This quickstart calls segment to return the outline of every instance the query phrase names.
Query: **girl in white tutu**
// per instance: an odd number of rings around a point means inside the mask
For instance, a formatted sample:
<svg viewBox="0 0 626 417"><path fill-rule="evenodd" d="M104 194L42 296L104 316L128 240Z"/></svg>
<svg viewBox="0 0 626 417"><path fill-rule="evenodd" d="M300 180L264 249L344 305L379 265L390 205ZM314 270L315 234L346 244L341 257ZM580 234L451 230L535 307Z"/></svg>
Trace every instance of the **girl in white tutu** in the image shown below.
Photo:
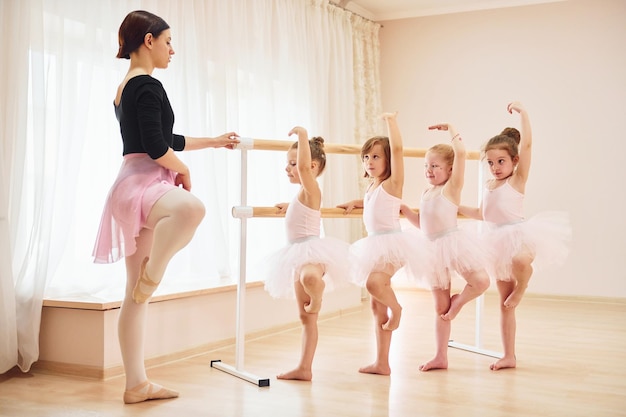
<svg viewBox="0 0 626 417"><path fill-rule="evenodd" d="M568 244L571 237L571 231L567 212L542 213L525 220L523 212L523 201L531 160L532 135L528 113L518 101L508 104L507 109L509 113L518 112L521 117L521 132L514 128L507 128L500 134L489 140L483 149L483 156L489 166L493 179L487 181L481 208L460 207L459 212L469 217L486 221L489 230L485 234L485 240L492 252L492 258L487 268L490 276L496 280L501 302L501 334L504 351L504 356L489 367L493 370L516 367L515 344L515 334L516 328L515 309L520 302L526 290L534 268L538 268L550 264L559 264L563 262L568 252Z"/></svg>
<svg viewBox="0 0 626 417"><path fill-rule="evenodd" d="M418 368L422 371L434 369L447 369L448 365L447 351L451 330L451 322L466 303L481 295L489 287L489 277L484 269L489 255L481 246L477 237L458 227L457 216L463 186L466 151L461 137L451 124L438 124L428 128L450 132L452 145L438 144L430 148L425 155L425 176L430 185L422 194L419 215L402 204L402 212L413 225L420 228L428 237L433 255L427 263L427 277L435 301L436 321L435 325L436 339L436 356ZM461 293L451 296L451 278L454 273L460 274L466 283Z"/></svg>
<svg viewBox="0 0 626 417"><path fill-rule="evenodd" d="M390 375L389 354L392 331L399 327L402 309L391 286L391 278L400 268L405 267L409 275L420 276L418 269L424 257L418 233L402 231L399 222L404 175L403 147L395 113L385 113L382 117L386 121L389 137L375 136L366 141L361 150L361 157L366 178L372 178L363 200L354 200L338 206L349 212L356 208L363 208L363 220L369 236L355 242L351 248L356 257L354 279L357 284L365 285L371 296L371 307L373 312L377 346L377 357L374 363L361 368L359 372L386 375Z"/></svg>
<svg viewBox="0 0 626 417"><path fill-rule="evenodd" d="M323 137L314 137L309 142L307 131L301 127L294 127L288 135L297 134L298 139L287 153L287 162L286 171L290 181L301 186L298 192L290 204L284 203L277 205L279 212L286 213L285 219L289 245L272 255L268 260L268 272L265 282L265 289L274 297L296 298L301 322L303 326L302 341L302 356L299 364L295 369L277 376L278 379L290 379L311 381L312 377L312 364L317 344L318 334L317 322L324 291L330 291L349 280L350 264L348 243L332 237L320 238L321 213L320 209L322 197L316 178L324 171L326 160Z"/></svg>

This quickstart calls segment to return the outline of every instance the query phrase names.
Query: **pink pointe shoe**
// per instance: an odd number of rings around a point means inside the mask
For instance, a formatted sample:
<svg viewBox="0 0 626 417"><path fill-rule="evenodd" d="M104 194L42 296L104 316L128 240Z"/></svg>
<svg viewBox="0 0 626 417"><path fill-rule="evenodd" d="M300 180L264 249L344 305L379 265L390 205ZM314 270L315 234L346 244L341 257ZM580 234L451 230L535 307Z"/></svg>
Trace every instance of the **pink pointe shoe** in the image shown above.
<svg viewBox="0 0 626 417"><path fill-rule="evenodd" d="M175 398L179 396L178 392L161 387L158 391L154 392L155 387L156 386L147 380L132 389L129 390L125 390L123 399L125 404L133 404L150 400L154 400ZM148 386L146 391L146 386Z"/></svg>

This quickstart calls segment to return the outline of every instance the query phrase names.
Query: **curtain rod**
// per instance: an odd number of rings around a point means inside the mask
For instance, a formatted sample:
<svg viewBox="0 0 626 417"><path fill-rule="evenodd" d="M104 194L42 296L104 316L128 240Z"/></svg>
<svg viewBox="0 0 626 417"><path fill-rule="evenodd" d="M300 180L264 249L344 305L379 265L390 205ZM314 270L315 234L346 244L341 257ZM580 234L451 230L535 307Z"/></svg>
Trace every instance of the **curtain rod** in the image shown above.
<svg viewBox="0 0 626 417"><path fill-rule="evenodd" d="M332 2L334 1L329 0L329 5L335 7L339 8L343 10L370 22L377 24L382 28L383 26L382 24L364 16L351 10L350 10L346 7L350 0L341 0L337 3Z"/></svg>

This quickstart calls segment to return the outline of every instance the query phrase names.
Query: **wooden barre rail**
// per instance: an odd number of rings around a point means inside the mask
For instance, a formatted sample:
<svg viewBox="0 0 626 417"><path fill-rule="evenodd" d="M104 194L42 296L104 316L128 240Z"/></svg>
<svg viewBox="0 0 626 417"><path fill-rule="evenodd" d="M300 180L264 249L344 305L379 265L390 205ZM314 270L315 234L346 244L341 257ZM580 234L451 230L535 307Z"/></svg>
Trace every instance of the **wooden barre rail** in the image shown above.
<svg viewBox="0 0 626 417"><path fill-rule="evenodd" d="M352 210L350 214L345 214L345 210L342 208L321 208L321 216L324 218L361 218L363 210L362 208L356 208ZM253 207L253 212L252 217L259 217L270 218L274 217L278 218L286 216L284 213L277 213L278 209L275 207Z"/></svg>
<svg viewBox="0 0 626 417"><path fill-rule="evenodd" d="M288 151L294 142L290 141L278 140L258 139L252 138L253 144L252 149L257 150ZM324 143L324 149L326 153L347 154L354 154L359 155L361 151L361 145L353 144L342 144ZM427 149L409 148L404 148L403 156L423 158L425 156ZM472 160L480 160L480 152L476 151L467 151L467 159Z"/></svg>
<svg viewBox="0 0 626 417"><path fill-rule="evenodd" d="M278 213L278 209L275 207L266 207L234 207L232 211L233 217L248 217L271 218L281 218L286 215L283 213ZM342 208L321 208L321 218L362 218L363 208L354 208L349 214L345 214L345 210ZM252 210L248 215L242 214L245 209ZM419 213L419 208L411 208L415 213ZM459 213L457 218L462 219L467 218ZM406 218L401 213L400 218Z"/></svg>

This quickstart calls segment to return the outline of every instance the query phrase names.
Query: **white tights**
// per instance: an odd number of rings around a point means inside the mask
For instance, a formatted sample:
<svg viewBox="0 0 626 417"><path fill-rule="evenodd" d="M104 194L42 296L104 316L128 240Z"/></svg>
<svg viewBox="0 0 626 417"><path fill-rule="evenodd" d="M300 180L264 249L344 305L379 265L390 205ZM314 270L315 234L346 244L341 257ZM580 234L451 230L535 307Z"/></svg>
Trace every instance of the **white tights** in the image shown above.
<svg viewBox="0 0 626 417"><path fill-rule="evenodd" d="M144 361L144 346L147 318L148 302L139 304L132 300L132 291L139 276L141 262L147 255L149 259L146 269L147 274L155 283L160 283L169 262L175 254L189 243L205 213L204 207L198 199L184 189L174 189L169 191L156 202L149 215L145 227L136 239L137 249L134 254L125 258L126 263L127 279L125 295L120 311L118 326L118 335L126 377L126 389L131 389L147 379Z"/></svg>

